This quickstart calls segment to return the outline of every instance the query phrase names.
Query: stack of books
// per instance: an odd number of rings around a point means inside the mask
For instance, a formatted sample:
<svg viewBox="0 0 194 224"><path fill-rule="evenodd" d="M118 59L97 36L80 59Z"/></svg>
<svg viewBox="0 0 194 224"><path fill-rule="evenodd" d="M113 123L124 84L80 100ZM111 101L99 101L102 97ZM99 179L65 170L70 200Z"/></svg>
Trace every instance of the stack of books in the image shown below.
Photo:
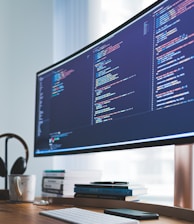
<svg viewBox="0 0 194 224"><path fill-rule="evenodd" d="M139 197L147 193L147 189L145 186L137 184L133 184L118 182L106 182L108 183L102 182L93 182L89 184L75 184L74 189L74 197L91 198L111 199L120 200L131 201L135 201L139 200Z"/></svg>
<svg viewBox="0 0 194 224"><path fill-rule="evenodd" d="M45 197L73 197L74 195L74 187L75 183L83 184L87 184L97 179L101 179L101 171L97 170L45 170L43 171L42 182L42 196Z"/></svg>

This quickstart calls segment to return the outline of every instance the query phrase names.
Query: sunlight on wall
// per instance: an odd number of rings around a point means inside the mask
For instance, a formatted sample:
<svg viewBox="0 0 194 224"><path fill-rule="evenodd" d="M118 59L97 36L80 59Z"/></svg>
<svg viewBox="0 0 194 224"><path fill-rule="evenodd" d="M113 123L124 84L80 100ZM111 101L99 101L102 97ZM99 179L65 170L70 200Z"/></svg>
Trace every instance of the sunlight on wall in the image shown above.
<svg viewBox="0 0 194 224"><path fill-rule="evenodd" d="M101 152L85 154L76 155L60 156L55 158L54 163L54 169L78 170L82 170L86 169L93 170L98 170L102 171L102 176L101 180L106 181L128 181L131 183L137 183L142 184L146 186L148 190L148 194L142 197L144 199L148 202L169 205L173 205L174 181L174 165L173 161L174 157L174 145L169 145L171 146L156 147L128 150L117 151L107 152Z"/></svg>
<svg viewBox="0 0 194 224"><path fill-rule="evenodd" d="M171 146L146 148L129 150L118 151L99 153L95 155L96 160L99 168L103 169L103 173L102 180L111 180L128 181L134 183L140 183L145 185L148 189L148 194L144 197L148 201L150 200L153 204L156 200L157 203L164 204L173 205L173 196L174 188L173 190L174 174L174 165L173 161L174 155L174 147L172 144Z"/></svg>
<svg viewBox="0 0 194 224"><path fill-rule="evenodd" d="M126 21L139 12L154 2L156 1L154 0L143 0L136 2L138 1L130 0L122 0L118 1L106 0L101 0L101 8L102 14L101 21L103 25L101 27L100 33L103 34L104 34L110 31L114 28Z"/></svg>

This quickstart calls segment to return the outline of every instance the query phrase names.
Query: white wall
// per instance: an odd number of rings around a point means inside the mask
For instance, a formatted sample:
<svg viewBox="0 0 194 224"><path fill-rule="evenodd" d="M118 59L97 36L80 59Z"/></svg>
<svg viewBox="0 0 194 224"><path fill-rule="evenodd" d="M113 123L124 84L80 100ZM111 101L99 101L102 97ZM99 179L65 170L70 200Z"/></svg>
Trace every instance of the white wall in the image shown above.
<svg viewBox="0 0 194 224"><path fill-rule="evenodd" d="M37 194L40 194L40 185L41 173L43 169L52 167L52 158L33 158L33 145L34 123L35 86L35 75L37 71L49 65L53 62L53 0L19 0L15 1L11 0L0 0L0 28L1 32L0 39L0 106L0 133L11 132L18 134L27 142L30 152L30 157L26 173L36 173L38 181L37 186ZM20 156L25 156L23 146L14 140L9 140L9 171L14 160ZM4 160L4 140L0 139L1 147L0 155ZM4 179L0 177L0 188L4 187Z"/></svg>
<svg viewBox="0 0 194 224"><path fill-rule="evenodd" d="M88 16L90 8L89 9L89 4L92 0L54 0L54 9L53 7L54 13L54 38L53 42L54 48L54 60L57 61L73 53L83 47L89 43L89 37L88 33L89 21L90 20ZM97 1L94 0L93 3Z"/></svg>

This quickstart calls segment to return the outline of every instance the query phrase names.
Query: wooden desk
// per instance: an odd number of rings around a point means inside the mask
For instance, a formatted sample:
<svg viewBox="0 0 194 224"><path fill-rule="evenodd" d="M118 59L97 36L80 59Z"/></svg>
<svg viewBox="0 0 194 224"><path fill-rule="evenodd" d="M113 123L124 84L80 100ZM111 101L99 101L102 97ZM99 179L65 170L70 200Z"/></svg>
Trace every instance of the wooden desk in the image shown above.
<svg viewBox="0 0 194 224"><path fill-rule="evenodd" d="M74 206L71 204L75 204L75 206L84 208L95 211L103 212L103 208L99 208L98 203L96 208L87 205L92 202L90 201L83 201L71 199L62 200L64 201L59 201L59 204L55 204L55 201L53 204L46 206L40 206L34 205L31 203L25 203L15 204L3 201L0 201L0 223L10 223L19 224L23 223L30 224L59 224L66 223L58 220L54 220L50 218L43 216L39 215L40 210L55 209ZM193 221L190 221L179 220L175 218L166 217L162 215L161 214L159 220L143 221L140 223L147 224L189 224L194 223L194 212L192 211L190 212L188 213L191 219L193 218ZM112 206L110 207L115 207L117 203L114 202L109 200ZM95 199L91 201L96 204ZM80 207L79 204L83 204ZM178 209L177 212L179 211Z"/></svg>

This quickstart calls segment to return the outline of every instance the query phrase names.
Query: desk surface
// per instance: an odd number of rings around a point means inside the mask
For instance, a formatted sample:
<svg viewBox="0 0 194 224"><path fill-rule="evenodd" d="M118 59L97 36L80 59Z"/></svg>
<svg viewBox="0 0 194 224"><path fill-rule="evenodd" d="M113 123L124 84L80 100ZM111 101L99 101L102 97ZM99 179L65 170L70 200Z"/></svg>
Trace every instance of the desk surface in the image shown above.
<svg viewBox="0 0 194 224"><path fill-rule="evenodd" d="M57 209L62 208L69 207L72 205L60 204L54 204L46 206L40 206L34 205L31 203L21 203L15 204L1 201L0 204L0 223L12 223L19 224L23 223L32 224L53 224L53 219L51 218L39 215L39 212L42 210L53 209ZM190 222L176 219L163 216L159 216L161 217L157 220L145 221L141 221L141 223L148 224L178 224L190 224L194 222ZM84 208L95 211L103 212L103 208L94 208L81 206ZM54 223L57 224L61 224L66 222L64 222L59 220L55 220Z"/></svg>

